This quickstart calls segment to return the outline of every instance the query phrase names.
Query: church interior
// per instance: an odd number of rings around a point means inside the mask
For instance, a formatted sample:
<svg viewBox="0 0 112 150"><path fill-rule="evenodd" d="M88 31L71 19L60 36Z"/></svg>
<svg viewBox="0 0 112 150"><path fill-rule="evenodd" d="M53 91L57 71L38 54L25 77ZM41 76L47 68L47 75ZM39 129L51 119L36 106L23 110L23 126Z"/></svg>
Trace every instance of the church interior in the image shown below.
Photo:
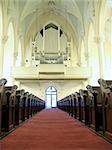
<svg viewBox="0 0 112 150"><path fill-rule="evenodd" d="M0 150L26 150L24 149L33 150L89 150L93 148L95 150L111 150L112 148L112 0L0 0Z"/></svg>

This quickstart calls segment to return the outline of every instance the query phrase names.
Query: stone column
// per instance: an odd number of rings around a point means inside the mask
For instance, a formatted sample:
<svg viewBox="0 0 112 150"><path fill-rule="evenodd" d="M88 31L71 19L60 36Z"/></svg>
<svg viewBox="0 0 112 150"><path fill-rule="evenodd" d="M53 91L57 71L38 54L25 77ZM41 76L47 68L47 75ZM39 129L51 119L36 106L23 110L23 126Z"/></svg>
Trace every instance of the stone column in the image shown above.
<svg viewBox="0 0 112 150"><path fill-rule="evenodd" d="M67 56L67 62L68 66L71 66L71 44L70 40L67 44L68 53Z"/></svg>
<svg viewBox="0 0 112 150"><path fill-rule="evenodd" d="M3 76L3 69L4 55L4 48L6 43L8 39L8 38L7 34L6 36L3 36L2 38L0 52L0 78L4 77Z"/></svg>
<svg viewBox="0 0 112 150"><path fill-rule="evenodd" d="M105 42L104 36L99 36L101 37L96 37L96 39L95 39L98 44L99 50L99 60L100 74L100 78L104 78L105 72L105 60L104 47L104 40Z"/></svg>
<svg viewBox="0 0 112 150"><path fill-rule="evenodd" d="M60 26L58 26L58 50L60 53Z"/></svg>
<svg viewBox="0 0 112 150"><path fill-rule="evenodd" d="M89 39L85 39L84 42L85 54L84 53L85 56L86 66L89 66L89 54L88 47L88 43L86 41Z"/></svg>
<svg viewBox="0 0 112 150"><path fill-rule="evenodd" d="M18 56L18 52L14 52L13 55L13 67L17 66L16 65L16 61Z"/></svg>
<svg viewBox="0 0 112 150"><path fill-rule="evenodd" d="M89 66L88 63L89 56L87 52L86 51L84 55L85 57L85 64L86 62L85 67Z"/></svg>
<svg viewBox="0 0 112 150"><path fill-rule="evenodd" d="M111 71L112 69L112 18L111 20L111 28L110 32L111 36L111 42L110 40L111 44L110 51L111 55L110 53L111 57ZM112 76L112 73L111 74Z"/></svg>
<svg viewBox="0 0 112 150"><path fill-rule="evenodd" d="M25 66L25 55L23 43L23 38L21 38L21 66Z"/></svg>
<svg viewBox="0 0 112 150"><path fill-rule="evenodd" d="M29 50L30 50L29 63L30 68L32 65L32 40L30 40L30 46Z"/></svg>
<svg viewBox="0 0 112 150"><path fill-rule="evenodd" d="M43 50L42 50L44 53L45 49L45 26L43 26Z"/></svg>

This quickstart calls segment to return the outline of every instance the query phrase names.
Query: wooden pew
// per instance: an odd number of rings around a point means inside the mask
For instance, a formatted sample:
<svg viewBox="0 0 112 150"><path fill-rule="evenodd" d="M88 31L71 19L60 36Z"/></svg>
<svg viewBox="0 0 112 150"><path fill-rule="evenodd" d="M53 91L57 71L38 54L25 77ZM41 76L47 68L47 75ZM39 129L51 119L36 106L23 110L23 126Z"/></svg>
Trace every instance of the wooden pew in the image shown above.
<svg viewBox="0 0 112 150"><path fill-rule="evenodd" d="M69 106L69 115L73 116L73 102L72 95L70 95L68 96Z"/></svg>
<svg viewBox="0 0 112 150"><path fill-rule="evenodd" d="M64 98L59 101L60 109L64 110L65 112L69 113L70 109L70 105L69 107L70 104L68 98L68 96Z"/></svg>
<svg viewBox="0 0 112 150"><path fill-rule="evenodd" d="M93 87L89 85L85 88L87 88L89 104L89 124L91 128L98 132L102 133L103 124L103 120L102 115L103 117L102 108L102 99L100 89L100 87Z"/></svg>
<svg viewBox="0 0 112 150"><path fill-rule="evenodd" d="M70 114L70 105L69 96L66 97L62 99L57 102L57 107L62 110Z"/></svg>
<svg viewBox="0 0 112 150"><path fill-rule="evenodd" d="M64 106L63 104L64 107L64 109L69 115L70 113L70 105L69 96L67 96L68 97L65 97L63 102Z"/></svg>
<svg viewBox="0 0 112 150"><path fill-rule="evenodd" d="M72 94L72 98L73 110L73 116L76 120L77 116L77 112L76 99L76 94L74 94L76 93Z"/></svg>
<svg viewBox="0 0 112 150"><path fill-rule="evenodd" d="M21 120L21 111L20 108L21 110L20 106L20 102L21 94L21 90L17 90L16 92L16 96L15 107L15 126L18 126Z"/></svg>
<svg viewBox="0 0 112 150"><path fill-rule="evenodd" d="M31 108L30 112L31 110L31 116L39 112L43 109L45 108L45 101L44 101L38 97L34 95L31 95L30 98L31 104L30 108L31 106L30 110Z"/></svg>
<svg viewBox="0 0 112 150"><path fill-rule="evenodd" d="M15 92L17 88L17 86L13 85L15 86L9 86L5 87L4 92L2 107L2 131L5 132L9 132L9 129L10 131L13 127L14 129L15 121L15 97L16 99L15 93L17 92Z"/></svg>
<svg viewBox="0 0 112 150"><path fill-rule="evenodd" d="M5 85L7 82L7 80L3 78L3 79L0 80L0 136L4 135L3 134L2 127L2 122L3 118L2 113L3 106L3 102L4 98L3 100L4 95L5 91L4 93L5 89Z"/></svg>
<svg viewBox="0 0 112 150"><path fill-rule="evenodd" d="M110 86L112 85L112 80L105 80L107 85Z"/></svg>
<svg viewBox="0 0 112 150"><path fill-rule="evenodd" d="M9 100L10 102L9 102L9 131L10 129L14 128L15 125L15 101L16 101L16 91L18 87L16 85L12 86L11 91L10 90L6 92L7 98L9 98ZM9 97L8 97L9 96Z"/></svg>
<svg viewBox="0 0 112 150"><path fill-rule="evenodd" d="M31 113L31 100L32 94L28 94L28 108L27 115L27 119L28 119L32 116Z"/></svg>
<svg viewBox="0 0 112 150"><path fill-rule="evenodd" d="M28 98L29 92L25 92L24 96L25 106L25 120L28 118L29 114L29 107Z"/></svg>
<svg viewBox="0 0 112 150"><path fill-rule="evenodd" d="M82 117L81 104L81 100L80 93L78 92L76 92L76 102L77 114L77 118L75 119L79 119L77 120L82 121Z"/></svg>
<svg viewBox="0 0 112 150"><path fill-rule="evenodd" d="M112 84L107 85L107 83L110 83L102 79L99 79L98 82L100 85L102 97L102 101L103 117L103 134L108 140L112 142Z"/></svg>
<svg viewBox="0 0 112 150"><path fill-rule="evenodd" d="M36 96L34 97L35 101L35 109L34 113L36 114L37 112L41 111L41 99L40 99Z"/></svg>
<svg viewBox="0 0 112 150"><path fill-rule="evenodd" d="M87 119L86 119L88 114L87 113L87 91L85 90L80 89L79 92L80 97L81 109L81 121L86 124L87 123ZM85 122L85 120L86 120L86 121Z"/></svg>
<svg viewBox="0 0 112 150"><path fill-rule="evenodd" d="M25 105L24 100L23 102L25 90L21 89L23 90L20 90L20 95L19 108L19 124L22 123L25 119Z"/></svg>
<svg viewBox="0 0 112 150"><path fill-rule="evenodd" d="M37 112L40 111L45 108L45 101L44 101L41 99L37 97Z"/></svg>
<svg viewBox="0 0 112 150"><path fill-rule="evenodd" d="M6 79L1 79L0 82L0 137L2 137L8 134L11 129L13 129L21 123L39 111L40 111L45 108L45 101L42 101L44 100L38 98L38 97L28 93L23 90L17 90L17 86L16 85L12 86L5 86L5 85L7 81Z"/></svg>
<svg viewBox="0 0 112 150"><path fill-rule="evenodd" d="M74 98L74 94L70 94L72 95L69 95L70 107L70 113L72 117L75 117L75 109Z"/></svg>
<svg viewBox="0 0 112 150"><path fill-rule="evenodd" d="M25 121L25 119L29 118L29 114L28 116L29 111L28 108L29 110L28 97L28 92L24 92L26 91L22 89L23 90L18 90L16 91L16 95L15 110L15 125L18 125L24 121Z"/></svg>
<svg viewBox="0 0 112 150"><path fill-rule="evenodd" d="M27 104L26 106L27 102L27 96L28 92L25 92L24 90L24 92L21 99L22 106L21 113L22 117L21 115L22 119L22 122L24 122L26 118L27 114L26 116L27 108Z"/></svg>
<svg viewBox="0 0 112 150"><path fill-rule="evenodd" d="M82 122L86 124L84 125L88 125L89 127L89 105L87 95L87 90L82 90L81 88L79 91L81 99L81 106L82 118Z"/></svg>
<svg viewBox="0 0 112 150"><path fill-rule="evenodd" d="M31 118L33 115L33 110L32 107L33 109L32 104L33 95L31 93L31 99L30 103L31 107Z"/></svg>
<svg viewBox="0 0 112 150"><path fill-rule="evenodd" d="M39 99L37 102L37 98L34 94L32 97L31 103L32 109L32 113L33 115L37 113L39 110L40 112L40 104Z"/></svg>
<svg viewBox="0 0 112 150"><path fill-rule="evenodd" d="M34 95L32 95L31 104L32 115L34 115L34 108L35 106Z"/></svg>

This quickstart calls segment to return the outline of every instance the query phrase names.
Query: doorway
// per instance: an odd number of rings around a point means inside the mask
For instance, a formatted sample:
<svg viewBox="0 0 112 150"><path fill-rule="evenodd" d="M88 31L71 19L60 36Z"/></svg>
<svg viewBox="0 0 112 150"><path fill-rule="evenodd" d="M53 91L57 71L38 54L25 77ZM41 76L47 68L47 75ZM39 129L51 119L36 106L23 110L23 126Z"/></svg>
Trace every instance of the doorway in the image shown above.
<svg viewBox="0 0 112 150"><path fill-rule="evenodd" d="M46 108L53 108L57 107L57 91L55 87L51 86L50 86L46 89L45 93L46 101Z"/></svg>

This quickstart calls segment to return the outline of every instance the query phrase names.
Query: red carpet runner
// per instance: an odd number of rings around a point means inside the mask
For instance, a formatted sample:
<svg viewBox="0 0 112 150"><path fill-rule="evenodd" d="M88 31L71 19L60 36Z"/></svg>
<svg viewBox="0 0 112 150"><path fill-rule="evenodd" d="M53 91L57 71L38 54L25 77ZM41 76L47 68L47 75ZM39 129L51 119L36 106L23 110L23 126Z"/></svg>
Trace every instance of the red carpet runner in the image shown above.
<svg viewBox="0 0 112 150"><path fill-rule="evenodd" d="M103 139L92 132L83 125L78 122L69 116L69 115L62 111L57 109L47 109L40 112L40 113L24 123L24 124L9 135L0 141L0 150L112 150L112 144L110 144Z"/></svg>

